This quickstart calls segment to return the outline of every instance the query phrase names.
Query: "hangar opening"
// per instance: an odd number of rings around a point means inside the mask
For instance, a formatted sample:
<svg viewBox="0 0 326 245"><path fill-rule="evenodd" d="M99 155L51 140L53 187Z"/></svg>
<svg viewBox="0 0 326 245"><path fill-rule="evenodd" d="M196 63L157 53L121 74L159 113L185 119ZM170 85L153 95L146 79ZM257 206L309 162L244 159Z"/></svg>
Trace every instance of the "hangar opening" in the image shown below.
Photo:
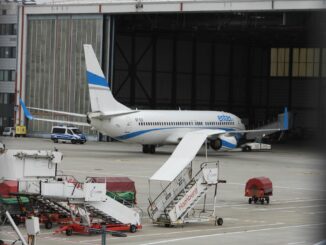
<svg viewBox="0 0 326 245"><path fill-rule="evenodd" d="M112 77L114 95L122 102L130 106L141 108L153 108L209 110L220 110L229 111L245 119L250 128L273 120L285 105L294 113L293 126L303 134L325 131L325 100L323 96L325 92L326 59L325 38L325 12L315 12L257 12L186 14L118 15L114 17L115 26L114 67Z"/></svg>

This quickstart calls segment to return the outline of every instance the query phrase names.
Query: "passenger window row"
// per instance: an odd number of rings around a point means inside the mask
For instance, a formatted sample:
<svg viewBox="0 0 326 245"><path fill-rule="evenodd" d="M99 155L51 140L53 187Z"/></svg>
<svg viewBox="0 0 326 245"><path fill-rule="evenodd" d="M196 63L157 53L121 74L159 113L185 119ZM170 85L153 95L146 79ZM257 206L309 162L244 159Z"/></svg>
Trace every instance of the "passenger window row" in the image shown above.
<svg viewBox="0 0 326 245"><path fill-rule="evenodd" d="M200 126L205 124L207 126L224 125L234 125L234 123L233 121L229 121L229 122L192 122L138 122L139 126L194 126L192 125Z"/></svg>

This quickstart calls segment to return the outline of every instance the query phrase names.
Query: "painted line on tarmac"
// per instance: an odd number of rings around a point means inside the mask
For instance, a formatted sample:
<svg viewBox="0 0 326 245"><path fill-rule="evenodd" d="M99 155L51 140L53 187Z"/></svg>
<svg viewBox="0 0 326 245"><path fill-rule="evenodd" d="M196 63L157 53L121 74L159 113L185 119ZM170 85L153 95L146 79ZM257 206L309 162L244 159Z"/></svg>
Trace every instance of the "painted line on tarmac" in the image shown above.
<svg viewBox="0 0 326 245"><path fill-rule="evenodd" d="M311 191L322 192L326 192L326 190L325 190L318 188L313 188L315 189L310 188L306 188L300 187L301 188L293 187L277 186L273 185L273 188L287 189L294 190L298 190ZM237 185L244 186L246 185L242 183L231 182L227 182L227 184L233 185Z"/></svg>
<svg viewBox="0 0 326 245"><path fill-rule="evenodd" d="M298 199L294 200L286 200L282 201L282 200L274 201L272 202L273 206L275 204L280 204L297 203L311 202L322 201L326 201L326 199ZM251 206L246 202L247 203L237 204L230 204L216 205L215 208L223 208L228 207L226 208L246 207L240 209L249 209L252 205ZM145 209L149 206L148 205L144 206L142 205L138 205L138 207ZM206 206L212 206L215 204L211 203L207 203Z"/></svg>
<svg viewBox="0 0 326 245"><path fill-rule="evenodd" d="M265 231L278 230L285 229L300 228L307 227L305 228L310 228L316 226L322 226L326 225L326 223L321 223L317 224L313 224L297 225L279 227L275 227L260 229L243 231L231 232L227 233L223 233L204 235L196 236L179 238L166 240L159 241L146 243L142 243L141 245L151 245L167 243L183 241L187 240L205 238L210 237L214 237L228 235L242 234L247 233L251 233Z"/></svg>
<svg viewBox="0 0 326 245"><path fill-rule="evenodd" d="M283 207L277 208L270 206L270 208L260 208L254 210L256 211L268 211L281 210L296 209L313 208L326 207L326 205L311 205L309 206L301 206Z"/></svg>
<svg viewBox="0 0 326 245"><path fill-rule="evenodd" d="M197 232L216 231L222 231L228 229L244 229L258 227L275 226L280 225L284 225L284 223L279 222L277 223L270 224L250 225L241 226L229 227L221 227L209 229L200 229L194 230L180 231L172 232L156 233L152 234L136 235L131 236L129 235L126 237L122 238L118 238L116 237L110 238L110 240L123 239L127 239L147 237L156 236L163 236L179 234L190 233ZM92 240L82 241L82 243L87 242L92 242L101 241L101 239Z"/></svg>

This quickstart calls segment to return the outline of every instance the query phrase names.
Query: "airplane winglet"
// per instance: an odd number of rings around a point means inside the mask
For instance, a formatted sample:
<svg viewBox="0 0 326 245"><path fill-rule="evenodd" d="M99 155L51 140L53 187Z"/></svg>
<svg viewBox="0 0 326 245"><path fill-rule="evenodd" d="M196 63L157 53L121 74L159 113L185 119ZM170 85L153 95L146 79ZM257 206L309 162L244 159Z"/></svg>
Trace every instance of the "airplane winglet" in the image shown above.
<svg viewBox="0 0 326 245"><path fill-rule="evenodd" d="M286 106L284 109L284 111L283 124L283 128L284 130L288 130L289 126L288 117L288 111Z"/></svg>
<svg viewBox="0 0 326 245"><path fill-rule="evenodd" d="M22 99L20 97L19 102L20 100L20 104L22 107L25 115L28 119L33 120L34 118L33 117L26 107Z"/></svg>

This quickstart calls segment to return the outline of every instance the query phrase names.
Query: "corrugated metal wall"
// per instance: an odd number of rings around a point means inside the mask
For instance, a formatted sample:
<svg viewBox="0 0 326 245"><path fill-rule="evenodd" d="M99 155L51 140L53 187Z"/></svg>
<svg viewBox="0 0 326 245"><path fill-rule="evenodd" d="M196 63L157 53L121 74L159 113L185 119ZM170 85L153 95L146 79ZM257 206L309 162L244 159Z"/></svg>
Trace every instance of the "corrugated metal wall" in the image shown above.
<svg viewBox="0 0 326 245"><path fill-rule="evenodd" d="M83 43L92 44L96 53L100 60L101 56L103 24L103 15L84 16L80 15L67 15L63 16L33 16L28 18L28 33L26 63L26 93L25 98L27 106L79 113L86 113L90 111L89 94L86 79L86 74L83 49ZM44 122L34 121L28 124L29 133L37 132L46 133L50 132L52 124ZM61 116L45 113L38 112L42 117L60 120L70 120L75 121L80 119L67 116ZM89 133L89 128L85 126L84 132Z"/></svg>

